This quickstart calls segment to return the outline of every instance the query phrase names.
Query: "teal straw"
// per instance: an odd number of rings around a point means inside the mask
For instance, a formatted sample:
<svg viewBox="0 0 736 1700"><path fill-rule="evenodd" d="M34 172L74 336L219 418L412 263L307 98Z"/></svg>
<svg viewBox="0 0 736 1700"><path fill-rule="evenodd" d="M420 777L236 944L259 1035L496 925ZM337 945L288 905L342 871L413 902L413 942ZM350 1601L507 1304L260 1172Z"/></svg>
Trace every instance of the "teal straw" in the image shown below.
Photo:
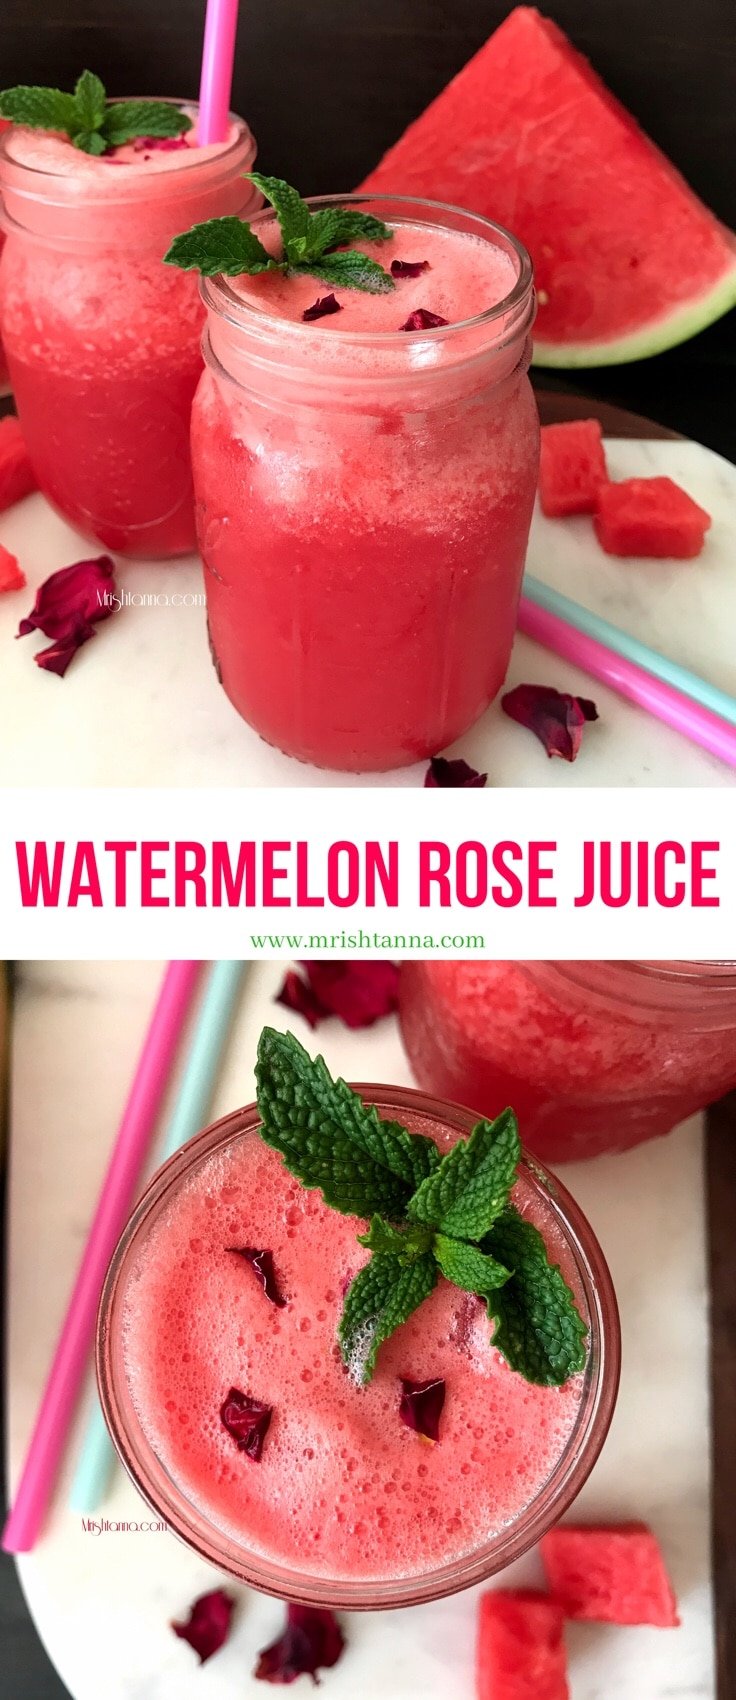
<svg viewBox="0 0 736 1700"><path fill-rule="evenodd" d="M677 663L662 656L647 645L528 573L523 580L523 593L529 601L561 619L574 628L606 646L616 654L633 662L661 681L673 687L730 723L736 726L736 700L720 689Z"/></svg>
<svg viewBox="0 0 736 1700"><path fill-rule="evenodd" d="M160 1158L162 1163L205 1125L213 1094L220 1063L229 1034L237 996L245 968L242 961L218 961L212 965L196 1016L183 1075L163 1140ZM115 1454L98 1400L95 1396L70 1492L70 1505L73 1510L85 1513L92 1512L104 1497L108 1487Z"/></svg>

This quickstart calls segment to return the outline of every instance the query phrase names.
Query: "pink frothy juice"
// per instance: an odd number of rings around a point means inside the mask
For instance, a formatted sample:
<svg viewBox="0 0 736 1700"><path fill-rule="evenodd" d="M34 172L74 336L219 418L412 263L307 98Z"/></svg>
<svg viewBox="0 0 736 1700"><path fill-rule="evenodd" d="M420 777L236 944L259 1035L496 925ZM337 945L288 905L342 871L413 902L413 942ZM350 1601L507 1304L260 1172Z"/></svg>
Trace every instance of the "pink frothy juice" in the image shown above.
<svg viewBox="0 0 736 1700"><path fill-rule="evenodd" d="M131 556L172 557L195 547L189 440L191 402L201 369L202 310L195 279L162 264L173 235L187 223L248 210L258 203L252 186L243 179L255 156L255 142L243 121L233 117L226 142L198 148L193 128L174 146L127 144L100 158L81 152L61 136L14 126L0 141L0 186L6 242L0 269L0 320L17 407L40 486L53 505L83 533L112 550ZM193 119L197 108L179 103Z"/></svg>
<svg viewBox="0 0 736 1700"><path fill-rule="evenodd" d="M252 1106L205 1131L161 1170L138 1207L113 1261L102 1302L98 1362L103 1407L121 1457L146 1497L186 1541L226 1571L280 1596L357 1608L407 1604L458 1589L501 1568L539 1537L576 1494L603 1442L616 1393L619 1337L610 1278L590 1229L565 1191L543 1174L522 1164L514 1201L536 1224L569 1281L590 1335L586 1369L561 1387L531 1386L493 1351L489 1318L481 1301L441 1280L432 1295L380 1349L374 1380L356 1388L339 1356L337 1329L346 1287L368 1255L355 1239L363 1224L326 1207L319 1192L304 1190L258 1135L258 1112ZM446 1148L473 1126L467 1113L397 1088L358 1088L385 1113ZM258 1463L242 1454L219 1419L220 1406L233 1385L274 1409ZM406 1427L399 1418L399 1377L446 1379L445 1402L436 1446ZM284 1308L271 1304L251 1269L228 1246L269 1247Z"/></svg>
<svg viewBox="0 0 736 1700"><path fill-rule="evenodd" d="M420 276L398 279L393 293L378 296L324 285L311 278L251 277L204 280L208 310L207 365L193 409L193 464L213 654L223 686L239 712L265 739L302 760L343 770L387 770L436 753L477 719L502 685L510 652L537 474L539 426L527 375L533 296L529 260L514 239L482 218L423 202L365 199L353 201L393 227L391 241L351 243L388 269L394 261L428 262ZM445 328L408 332L399 329L422 306L450 322ZM336 295L341 311L306 323L302 313L327 293ZM254 226L275 252L274 221L266 214Z"/></svg>
<svg viewBox="0 0 736 1700"><path fill-rule="evenodd" d="M709 962L406 962L401 978L401 1024L405 1045L419 1085L473 1105L478 1112L492 1117L510 1101L516 1107L526 1144L545 1161L562 1162L630 1148L650 1137L668 1133L674 1125L736 1085L736 964Z"/></svg>

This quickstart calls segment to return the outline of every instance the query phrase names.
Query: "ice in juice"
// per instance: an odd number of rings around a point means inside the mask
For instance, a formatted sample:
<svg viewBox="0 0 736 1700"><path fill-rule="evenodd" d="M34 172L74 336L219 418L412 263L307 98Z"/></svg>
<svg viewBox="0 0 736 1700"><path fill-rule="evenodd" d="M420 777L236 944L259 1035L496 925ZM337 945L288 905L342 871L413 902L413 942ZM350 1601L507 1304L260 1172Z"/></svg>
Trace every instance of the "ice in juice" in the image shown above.
<svg viewBox="0 0 736 1700"><path fill-rule="evenodd" d="M13 126L0 142L0 181L6 238L0 273L0 319L16 403L41 490L71 524L107 548L131 556L172 557L195 547L189 437L191 403L201 369L202 310L195 278L165 267L162 257L181 223L242 211L258 201L244 175L256 152L248 127L233 118L226 142L199 148L192 129L173 145L145 145L142 137L99 158L80 151L62 136Z"/></svg>
<svg viewBox="0 0 736 1700"><path fill-rule="evenodd" d="M405 963L401 979L401 1026L417 1084L492 1117L509 1101L516 1107L526 1144L545 1161L559 1162L627 1149L648 1138L666 1133L679 1121L736 1085L736 981L732 965L703 963L568 963L435 961Z"/></svg>
<svg viewBox="0 0 736 1700"><path fill-rule="evenodd" d="M434 754L476 720L500 688L508 665L537 474L539 424L526 373L532 305L531 279L513 241L481 220L418 204L413 218L377 203L368 209L391 224L392 240L357 245L381 264L427 262L419 276L400 276L391 294L374 295L336 288L340 311L310 323L302 315L327 289L312 278L248 277L205 282L209 314L207 366L193 409L193 454L200 548L204 559L211 643L221 682L239 712L270 742L305 761L346 770L386 770ZM406 333L400 328L421 307L447 321L450 328Z"/></svg>

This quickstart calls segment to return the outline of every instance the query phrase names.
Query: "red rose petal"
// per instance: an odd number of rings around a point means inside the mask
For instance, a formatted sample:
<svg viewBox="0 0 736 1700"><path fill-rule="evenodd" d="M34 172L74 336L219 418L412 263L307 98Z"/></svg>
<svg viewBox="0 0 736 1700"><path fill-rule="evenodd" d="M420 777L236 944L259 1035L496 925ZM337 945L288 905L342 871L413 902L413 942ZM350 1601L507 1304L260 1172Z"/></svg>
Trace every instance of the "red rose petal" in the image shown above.
<svg viewBox="0 0 736 1700"><path fill-rule="evenodd" d="M279 1290L274 1268L273 1255L270 1250L260 1250L249 1248L227 1247L228 1251L243 1258L253 1269L268 1299L279 1308L285 1307L286 1303Z"/></svg>
<svg viewBox="0 0 736 1700"><path fill-rule="evenodd" d="M569 762L574 762L580 747L584 722L599 719L596 706L591 700L560 692L554 688L528 684L518 686L501 699L501 707L508 716L533 732L543 744L549 757L558 756Z"/></svg>
<svg viewBox="0 0 736 1700"><path fill-rule="evenodd" d="M420 1382L401 1377L400 1382L402 1390L399 1405L399 1415L406 1426L435 1443L439 1440L439 1425L445 1398L445 1380L436 1378Z"/></svg>
<svg viewBox="0 0 736 1700"><path fill-rule="evenodd" d="M294 970L287 972L279 992L276 996L275 1001L287 1008L302 1015L312 1029L316 1028L329 1012L323 1006L315 996L308 983Z"/></svg>
<svg viewBox="0 0 736 1700"><path fill-rule="evenodd" d="M110 598L115 586L113 561L108 555L98 557L77 562L50 575L38 589L33 611L20 622L17 636L21 637L37 630L53 640L52 646L33 657L39 666L62 676L78 649L94 635L94 625L116 612L116 603Z"/></svg>
<svg viewBox="0 0 736 1700"><path fill-rule="evenodd" d="M449 322L440 316L423 308L419 308L410 314L406 322L399 328L403 331L410 332L446 326Z"/></svg>
<svg viewBox="0 0 736 1700"><path fill-rule="evenodd" d="M482 788L486 786L488 777L487 773L480 773L462 759L449 760L441 757L435 757L431 760L424 779L424 788Z"/></svg>
<svg viewBox="0 0 736 1700"><path fill-rule="evenodd" d="M193 1604L187 1622L172 1622L171 1627L178 1637L188 1642L198 1655L201 1663L206 1662L225 1642L228 1638L235 1601L223 1589L217 1589L198 1598Z"/></svg>
<svg viewBox="0 0 736 1700"><path fill-rule="evenodd" d="M165 151L176 151L190 146L183 135L173 137L136 137L133 143L134 151L154 150Z"/></svg>
<svg viewBox="0 0 736 1700"><path fill-rule="evenodd" d="M322 1609L291 1603L287 1607L286 1625L280 1637L260 1652L254 1674L256 1678L277 1685L291 1684L302 1674L310 1674L316 1685L318 1669L335 1667L345 1647L344 1637L334 1613L329 1609Z"/></svg>
<svg viewBox="0 0 736 1700"><path fill-rule="evenodd" d="M303 321L310 322L336 313L342 310L342 306L337 300L333 292L314 301L313 305L305 310L302 315Z"/></svg>
<svg viewBox="0 0 736 1700"><path fill-rule="evenodd" d="M426 260L418 262L410 262L398 260L393 260L390 267L391 275L396 278L415 278L430 268L430 263Z"/></svg>
<svg viewBox="0 0 736 1700"><path fill-rule="evenodd" d="M220 1409L220 1419L230 1435L236 1442L238 1449L255 1461L260 1461L264 1442L271 1420L273 1408L245 1394L232 1386Z"/></svg>
<svg viewBox="0 0 736 1700"><path fill-rule="evenodd" d="M13 591L25 587L26 579L16 557L0 544L0 594Z"/></svg>
<svg viewBox="0 0 736 1700"><path fill-rule="evenodd" d="M287 973L275 1001L303 1015L313 1029L328 1017L335 1016L350 1028L356 1030L370 1025L396 1010L398 1003L399 968L393 963L384 961L333 962L331 961L302 962L306 980L293 971Z"/></svg>

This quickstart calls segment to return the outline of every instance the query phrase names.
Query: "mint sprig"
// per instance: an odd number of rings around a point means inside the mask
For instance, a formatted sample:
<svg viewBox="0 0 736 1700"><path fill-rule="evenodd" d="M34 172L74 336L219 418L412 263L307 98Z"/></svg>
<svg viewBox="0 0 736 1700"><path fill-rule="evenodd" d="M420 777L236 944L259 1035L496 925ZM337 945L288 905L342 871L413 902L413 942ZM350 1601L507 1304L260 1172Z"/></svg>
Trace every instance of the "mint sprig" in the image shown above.
<svg viewBox="0 0 736 1700"><path fill-rule="evenodd" d="M394 279L374 258L344 245L357 240L383 241L392 238L391 228L371 215L347 208L322 209L314 213L293 187L280 179L253 172L247 176L274 209L281 234L281 256L270 256L249 224L231 217L204 221L176 237L164 258L167 263L205 275L257 275L271 271L286 276L308 275L326 284L374 293L388 293L395 288Z"/></svg>
<svg viewBox="0 0 736 1700"><path fill-rule="evenodd" d="M79 149L93 155L100 155L140 136L159 138L175 137L191 129L191 120L175 106L167 102L152 100L108 101L103 83L95 74L85 70L78 80L73 94L53 88L22 85L0 92L0 116L25 126L64 134Z"/></svg>
<svg viewBox="0 0 736 1700"><path fill-rule="evenodd" d="M400 1123L382 1120L342 1079L333 1080L321 1056L313 1060L293 1035L266 1028L261 1035L256 1072L262 1137L282 1155L289 1170L307 1187L319 1187L328 1206L369 1220L368 1230L357 1239L372 1255L348 1288L338 1333L342 1359L359 1385L371 1380L380 1346L432 1292L440 1273L457 1287L483 1298L494 1323L493 1344L511 1368L536 1385L560 1386L585 1366L587 1331L560 1267L550 1263L542 1234L509 1202L522 1154L516 1117L509 1108L493 1121L482 1119L442 1157L431 1139L408 1132Z"/></svg>

